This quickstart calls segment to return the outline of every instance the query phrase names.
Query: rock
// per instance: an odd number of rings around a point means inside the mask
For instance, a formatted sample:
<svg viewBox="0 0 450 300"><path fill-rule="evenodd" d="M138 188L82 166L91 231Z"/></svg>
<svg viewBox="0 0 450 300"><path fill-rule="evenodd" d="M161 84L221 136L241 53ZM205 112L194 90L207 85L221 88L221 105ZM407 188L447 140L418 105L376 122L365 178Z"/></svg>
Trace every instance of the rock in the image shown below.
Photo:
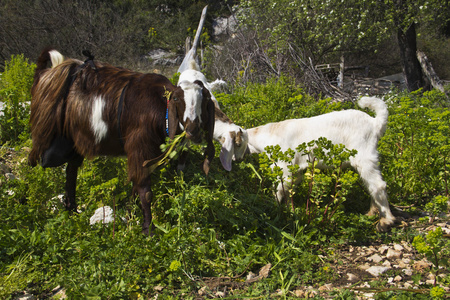
<svg viewBox="0 0 450 300"><path fill-rule="evenodd" d="M94 214L90 219L90 225L92 225L96 223L103 222L104 224L108 224L109 223L114 222L114 212L112 208L108 206L104 206L97 209ZM120 218L125 222L126 221L124 218Z"/></svg>
<svg viewBox="0 0 450 300"><path fill-rule="evenodd" d="M402 271L405 275L410 276L412 276L413 273L411 269L403 269Z"/></svg>
<svg viewBox="0 0 450 300"><path fill-rule="evenodd" d="M403 251L404 249L404 248L402 245L398 244L394 244L393 249L397 251Z"/></svg>
<svg viewBox="0 0 450 300"><path fill-rule="evenodd" d="M409 281L404 284L404 288L407 289L411 288L413 286L413 282L411 281Z"/></svg>
<svg viewBox="0 0 450 300"><path fill-rule="evenodd" d="M358 268L365 271L370 268L370 265L366 263L367 264L359 265Z"/></svg>
<svg viewBox="0 0 450 300"><path fill-rule="evenodd" d="M52 295L51 299L67 299L67 296L64 289L60 286L58 286L51 291Z"/></svg>
<svg viewBox="0 0 450 300"><path fill-rule="evenodd" d="M386 256L387 259L398 259L400 258L402 254L401 252L390 248L391 249L388 249Z"/></svg>
<svg viewBox="0 0 450 300"><path fill-rule="evenodd" d="M373 261L371 262L377 263L381 262L383 260L381 256L377 254L375 254L371 256L368 259L368 261Z"/></svg>
<svg viewBox="0 0 450 300"><path fill-rule="evenodd" d="M30 294L24 292L24 294L16 297L15 299L18 300L35 300L37 299L34 295Z"/></svg>
<svg viewBox="0 0 450 300"><path fill-rule="evenodd" d="M406 258L410 258L414 256L412 253L403 253L403 257Z"/></svg>
<svg viewBox="0 0 450 300"><path fill-rule="evenodd" d="M391 268L387 267L381 266L372 266L365 271L376 277L380 276L382 274Z"/></svg>
<svg viewBox="0 0 450 300"><path fill-rule="evenodd" d="M403 240L402 245L407 252L411 252L413 250L411 246L405 241L404 242Z"/></svg>
<svg viewBox="0 0 450 300"><path fill-rule="evenodd" d="M163 286L159 285L155 286L154 285L153 289L158 292L160 292L165 288Z"/></svg>
<svg viewBox="0 0 450 300"><path fill-rule="evenodd" d="M360 280L361 279L357 276L351 273L347 273L347 275L346 273L348 281L352 282L356 282Z"/></svg>
<svg viewBox="0 0 450 300"><path fill-rule="evenodd" d="M413 266L413 268L417 271L422 271L430 267L431 265L432 264L428 262L423 260L419 260L421 261L416 261Z"/></svg>
<svg viewBox="0 0 450 300"><path fill-rule="evenodd" d="M178 56L174 53L161 49L156 49L151 51L150 51L147 56L147 57L151 59L153 64L155 65L172 66L176 65L180 65L182 61L182 57Z"/></svg>
<svg viewBox="0 0 450 300"><path fill-rule="evenodd" d="M12 181L16 179L16 176L12 173L5 173L5 178L6 176L7 180L11 180Z"/></svg>
<svg viewBox="0 0 450 300"><path fill-rule="evenodd" d="M441 224L441 225L438 224L439 227L441 227L443 234L450 234L450 228L447 228L445 224Z"/></svg>
<svg viewBox="0 0 450 300"><path fill-rule="evenodd" d="M226 296L224 292L221 291L217 291L215 294L216 297L222 298Z"/></svg>
<svg viewBox="0 0 450 300"><path fill-rule="evenodd" d="M408 263L407 265L403 260L400 260L397 266L397 268L403 269L408 267Z"/></svg>
<svg viewBox="0 0 450 300"><path fill-rule="evenodd" d="M237 26L237 22L234 16L231 16L227 18L224 17L220 17L213 20L212 27L212 33L213 37L217 38L221 36L231 36L236 30Z"/></svg>
<svg viewBox="0 0 450 300"><path fill-rule="evenodd" d="M306 293L302 290L297 289L297 290L294 291L295 296L299 298L304 298L306 297Z"/></svg>
<svg viewBox="0 0 450 300"><path fill-rule="evenodd" d="M403 278L399 275L398 275L394 277L394 281L397 282L403 281L402 280Z"/></svg>
<svg viewBox="0 0 450 300"><path fill-rule="evenodd" d="M263 267L261 269L259 272L259 276L265 278L267 278L269 274L270 270L272 266L272 265L273 264L269 263L267 264Z"/></svg>
<svg viewBox="0 0 450 300"><path fill-rule="evenodd" d="M248 281L256 277L256 274L250 271L247 276L246 279Z"/></svg>
<svg viewBox="0 0 450 300"><path fill-rule="evenodd" d="M319 287L319 291L328 291L332 290L333 286L332 283L327 283L329 284L326 284L322 286Z"/></svg>
<svg viewBox="0 0 450 300"><path fill-rule="evenodd" d="M391 263L388 261L384 261L386 262L383 262L382 266L388 267L391 268Z"/></svg>
<svg viewBox="0 0 450 300"><path fill-rule="evenodd" d="M384 245L380 247L378 252L382 255L390 248L386 245Z"/></svg>
<svg viewBox="0 0 450 300"><path fill-rule="evenodd" d="M204 286L198 290L198 294L201 296L205 295L206 294L206 290L209 288L206 286Z"/></svg>

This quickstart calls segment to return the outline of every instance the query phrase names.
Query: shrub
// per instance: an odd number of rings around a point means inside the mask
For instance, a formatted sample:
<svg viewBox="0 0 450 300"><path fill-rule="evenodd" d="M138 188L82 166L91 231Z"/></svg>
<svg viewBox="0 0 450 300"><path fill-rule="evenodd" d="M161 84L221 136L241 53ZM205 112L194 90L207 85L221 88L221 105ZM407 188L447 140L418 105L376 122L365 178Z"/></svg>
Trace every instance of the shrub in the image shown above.
<svg viewBox="0 0 450 300"><path fill-rule="evenodd" d="M423 94L419 91L409 94L390 95L386 101L389 106L389 118L387 130L379 145L379 150L382 157L381 165L383 173L388 184L388 190L391 199L400 199L405 202L422 205L430 199L439 194L450 195L448 186L450 166L449 156L450 152L450 129L448 125L450 120L449 104L444 94L434 90Z"/></svg>
<svg viewBox="0 0 450 300"><path fill-rule="evenodd" d="M303 189L302 195L306 197L306 208L301 208L300 211L304 209L307 216L307 224L312 224L322 227L328 227L331 223L336 222L336 218L339 214L339 209L346 200L350 187L356 183L358 175L351 170L344 170L344 162L348 161L350 157L355 155L357 151L347 149L342 145L335 145L330 141L325 138L320 138L307 143L303 143L297 147L295 153L291 148L284 152L281 151L279 146L270 146L266 147L265 152L259 154L259 160L262 173L273 185L276 188L280 182L287 180L289 187L288 194L292 203L292 207L294 210L294 196L297 188ZM301 182L299 187L292 183L298 177L299 166L291 163L294 158L296 152L311 157L308 166L303 175L305 182ZM283 173L282 169L278 166L279 162L289 163L287 167L290 175L286 178L282 177ZM319 160L329 167L323 170L316 168Z"/></svg>
<svg viewBox="0 0 450 300"><path fill-rule="evenodd" d="M236 123L245 127L253 127L268 123L294 118L308 117L327 112L341 109L349 104L336 103L332 103L330 99L317 101L311 96L306 94L299 86L297 86L292 78L283 77L269 79L266 83L262 84L258 83L250 83L244 87L236 87L232 94L218 94L216 97L223 111Z"/></svg>
<svg viewBox="0 0 450 300"><path fill-rule="evenodd" d="M35 64L29 64L27 59L22 55L13 55L10 61L5 63L5 70L0 79L0 100L4 106L2 115L0 115L0 145L9 142L12 144L16 144L24 140L28 139L29 135L28 123L29 115L29 105L31 98L30 92L33 80Z"/></svg>

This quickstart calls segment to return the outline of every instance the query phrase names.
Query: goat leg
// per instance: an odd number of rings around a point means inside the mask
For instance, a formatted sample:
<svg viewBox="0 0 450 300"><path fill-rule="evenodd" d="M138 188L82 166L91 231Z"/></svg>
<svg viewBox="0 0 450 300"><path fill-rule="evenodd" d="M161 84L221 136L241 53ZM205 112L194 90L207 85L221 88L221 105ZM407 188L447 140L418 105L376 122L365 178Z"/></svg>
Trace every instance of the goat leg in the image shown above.
<svg viewBox="0 0 450 300"><path fill-rule="evenodd" d="M153 194L151 190L151 180L149 175L145 180L136 186L136 190L140 198L144 221L142 225L142 230L143 234L153 236L153 232L154 226L152 223L152 219L151 206L152 202ZM150 223L152 226L149 233Z"/></svg>
<svg viewBox="0 0 450 300"><path fill-rule="evenodd" d="M84 157L77 153L68 163L66 169L65 197L64 203L66 210L71 211L77 211L76 197L76 184L78 168L81 166Z"/></svg>
<svg viewBox="0 0 450 300"><path fill-rule="evenodd" d="M212 139L208 139L207 142L207 147L204 155L205 157L203 165L203 170L206 175L208 175L210 169L210 165L213 158L215 154L215 149Z"/></svg>

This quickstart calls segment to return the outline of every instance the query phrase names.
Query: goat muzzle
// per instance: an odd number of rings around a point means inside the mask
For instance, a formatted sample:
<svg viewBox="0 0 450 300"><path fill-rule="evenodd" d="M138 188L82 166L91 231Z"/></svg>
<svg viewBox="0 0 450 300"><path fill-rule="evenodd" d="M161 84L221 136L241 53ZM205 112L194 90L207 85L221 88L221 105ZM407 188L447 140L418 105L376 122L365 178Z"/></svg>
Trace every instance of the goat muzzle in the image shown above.
<svg viewBox="0 0 450 300"><path fill-rule="evenodd" d="M186 137L195 143L201 143L202 139L202 136L199 122L192 122L188 120L186 123L185 129L186 133Z"/></svg>

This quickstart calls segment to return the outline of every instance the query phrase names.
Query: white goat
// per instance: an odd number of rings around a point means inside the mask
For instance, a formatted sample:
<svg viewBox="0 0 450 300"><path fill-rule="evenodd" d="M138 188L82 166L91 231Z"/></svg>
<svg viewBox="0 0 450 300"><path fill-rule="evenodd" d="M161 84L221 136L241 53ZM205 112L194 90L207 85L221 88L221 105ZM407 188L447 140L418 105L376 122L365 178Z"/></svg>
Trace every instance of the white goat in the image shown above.
<svg viewBox="0 0 450 300"><path fill-rule="evenodd" d="M373 97L363 97L357 102L361 108L369 108L377 113L375 119L362 111L354 110L349 110L334 112L309 118L285 120L281 122L268 124L247 130L250 153L262 153L267 145L280 145L282 151L286 151L289 147L293 150L303 142L307 143L320 137L324 137L336 144L342 144L349 149L357 149L357 154L349 159L350 165L355 168L367 187L372 197L369 215L374 215L378 209L380 216L380 221L377 226L378 231L387 231L394 222L395 218L390 211L386 190L386 184L381 175L378 165L378 158L377 145L378 141L385 132L388 115L387 108L383 100ZM301 170L307 169L309 157L297 152L292 163L298 164ZM280 183L277 189L278 201L287 196L283 193L288 189ZM283 168L284 185L286 183L288 174L287 163L280 163L279 166ZM301 173L299 172L297 181L301 180Z"/></svg>
<svg viewBox="0 0 450 300"><path fill-rule="evenodd" d="M192 82L193 83L198 80L202 82L205 87L210 91L211 98L215 104L215 124L213 138L221 144L222 146L220 154L220 160L225 170L231 171L232 167L232 159L242 159L247 148L248 139L246 130L232 122L221 109L217 101L212 92L222 86L227 85L224 81L218 79L211 83L209 83L204 75L200 70L198 64L192 59L189 64L182 69L179 79L179 82L184 81Z"/></svg>

